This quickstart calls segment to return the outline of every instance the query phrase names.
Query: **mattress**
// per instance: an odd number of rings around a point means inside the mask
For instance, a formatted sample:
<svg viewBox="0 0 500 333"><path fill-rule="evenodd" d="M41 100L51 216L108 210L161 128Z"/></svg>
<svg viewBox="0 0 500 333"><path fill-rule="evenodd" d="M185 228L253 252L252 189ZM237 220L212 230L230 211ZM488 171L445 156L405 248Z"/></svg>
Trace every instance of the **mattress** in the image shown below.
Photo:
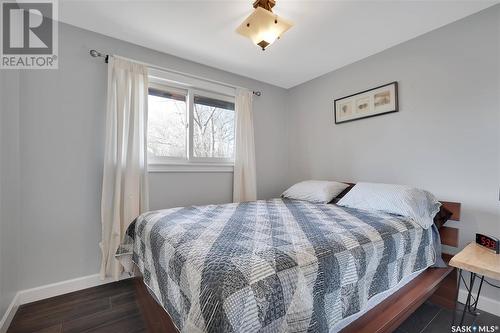
<svg viewBox="0 0 500 333"><path fill-rule="evenodd" d="M390 214L344 208L335 205L310 203L285 198L233 204L185 207L151 212L141 215L130 229L133 260L143 275L144 281L156 299L168 313L179 330L185 332L336 332L355 316L363 313L380 298L392 291L415 274L433 264L436 256L430 227L427 231L411 220ZM127 253L127 243L118 253Z"/></svg>

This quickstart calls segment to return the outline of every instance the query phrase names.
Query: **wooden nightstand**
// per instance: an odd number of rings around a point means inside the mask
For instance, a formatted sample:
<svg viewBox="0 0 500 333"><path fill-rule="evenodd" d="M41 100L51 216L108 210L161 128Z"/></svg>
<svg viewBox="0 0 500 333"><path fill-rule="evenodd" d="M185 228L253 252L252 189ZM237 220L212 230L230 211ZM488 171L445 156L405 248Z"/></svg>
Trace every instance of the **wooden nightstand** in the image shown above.
<svg viewBox="0 0 500 333"><path fill-rule="evenodd" d="M482 285L485 277L497 280L500 280L500 255L493 252L475 243L470 243L450 260L449 265L458 268L458 275L456 299L456 304L452 324L453 326L455 323L455 318L458 302L458 295L461 282L463 280L468 293L465 306L461 316L460 325L462 325L466 311L475 313L480 295ZM480 283L474 303L471 302L473 289L476 277L480 278ZM468 286L462 276L462 270L470 271L470 281Z"/></svg>

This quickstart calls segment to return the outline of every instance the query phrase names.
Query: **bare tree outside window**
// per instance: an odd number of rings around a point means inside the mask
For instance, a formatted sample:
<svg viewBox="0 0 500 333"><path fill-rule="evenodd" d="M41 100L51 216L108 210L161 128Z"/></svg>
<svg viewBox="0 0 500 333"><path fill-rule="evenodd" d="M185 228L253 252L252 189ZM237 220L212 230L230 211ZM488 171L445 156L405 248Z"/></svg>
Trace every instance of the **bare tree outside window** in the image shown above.
<svg viewBox="0 0 500 333"><path fill-rule="evenodd" d="M148 144L147 142L148 152L154 156L164 157L186 158L187 126L186 115L187 111L186 102L170 98L155 96L150 94L148 101Z"/></svg>
<svg viewBox="0 0 500 333"><path fill-rule="evenodd" d="M228 109L199 103L195 103L193 115L193 154L195 157L212 158L221 158L232 159L234 156L234 107Z"/></svg>
<svg viewBox="0 0 500 333"><path fill-rule="evenodd" d="M234 158L234 125L235 118L234 101L226 97L214 98L212 93L209 98L204 95L194 95L191 100L192 106L188 107L188 92L166 87L163 89L155 87L149 89L148 110L148 136L147 140L148 154L155 157L164 158L171 158L179 160L204 159L214 159L214 161L230 160ZM189 137L188 118L192 119L192 137ZM188 154L188 145L192 145L192 156ZM192 112L192 116L188 117L188 112Z"/></svg>

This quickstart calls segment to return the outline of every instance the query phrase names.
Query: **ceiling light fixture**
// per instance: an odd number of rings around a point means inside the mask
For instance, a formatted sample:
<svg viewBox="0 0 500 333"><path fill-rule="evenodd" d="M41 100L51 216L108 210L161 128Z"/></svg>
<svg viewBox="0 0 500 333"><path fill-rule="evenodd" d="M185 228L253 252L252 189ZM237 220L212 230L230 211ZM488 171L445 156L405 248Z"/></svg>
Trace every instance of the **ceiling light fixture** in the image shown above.
<svg viewBox="0 0 500 333"><path fill-rule="evenodd" d="M282 18L272 12L272 9L275 5L275 0L257 0L252 4L255 9L251 15L247 17L243 23L237 28L236 32L251 39L253 43L259 46L264 50L276 40L280 38L282 34L292 27L293 23Z"/></svg>

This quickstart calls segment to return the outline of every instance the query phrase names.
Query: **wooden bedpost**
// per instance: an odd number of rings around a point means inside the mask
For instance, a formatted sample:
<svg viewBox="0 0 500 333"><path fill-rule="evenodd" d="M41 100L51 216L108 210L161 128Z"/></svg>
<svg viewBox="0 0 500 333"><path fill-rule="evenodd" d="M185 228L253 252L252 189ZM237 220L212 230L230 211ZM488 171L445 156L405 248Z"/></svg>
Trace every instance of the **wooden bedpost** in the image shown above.
<svg viewBox="0 0 500 333"><path fill-rule="evenodd" d="M455 298L457 291L457 271L453 268L451 272L447 276L440 285L436 292L431 296L430 301L452 310L455 308ZM449 247L458 248L459 244L459 229L452 227L448 227L446 224L439 229L442 244ZM443 206L453 213L449 220L456 221L460 221L461 211L461 204L453 202L442 202ZM443 251L442 257L447 264L453 255L452 253L447 253Z"/></svg>

